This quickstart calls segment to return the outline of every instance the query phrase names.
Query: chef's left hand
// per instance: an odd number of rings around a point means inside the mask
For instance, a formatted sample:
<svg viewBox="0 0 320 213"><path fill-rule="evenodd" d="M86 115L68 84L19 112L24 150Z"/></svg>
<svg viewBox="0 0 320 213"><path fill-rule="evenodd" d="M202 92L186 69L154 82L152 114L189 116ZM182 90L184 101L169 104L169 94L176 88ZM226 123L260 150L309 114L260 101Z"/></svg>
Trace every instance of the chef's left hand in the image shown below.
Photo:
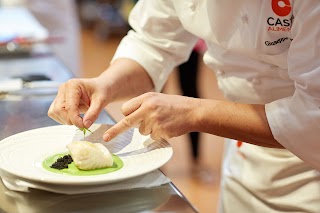
<svg viewBox="0 0 320 213"><path fill-rule="evenodd" d="M139 126L139 132L143 135L150 135L152 139L156 140L163 139L167 140L167 139L185 134L192 131L196 121L195 114L197 107L200 103L200 100L193 98L176 95L171 95L153 92L149 92L132 99L124 103L121 109L125 117L104 133L103 138L106 141L110 141L118 135L131 128Z"/></svg>

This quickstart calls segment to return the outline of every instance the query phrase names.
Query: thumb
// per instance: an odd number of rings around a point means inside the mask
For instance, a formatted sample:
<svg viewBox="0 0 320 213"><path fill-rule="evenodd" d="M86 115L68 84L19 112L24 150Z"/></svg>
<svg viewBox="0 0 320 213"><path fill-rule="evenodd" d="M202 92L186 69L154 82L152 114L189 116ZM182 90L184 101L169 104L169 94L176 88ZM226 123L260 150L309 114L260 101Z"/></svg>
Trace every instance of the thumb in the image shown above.
<svg viewBox="0 0 320 213"><path fill-rule="evenodd" d="M104 108L104 101L100 98L96 98L91 100L93 101L91 102L88 110L85 114L83 118L84 127L87 128L88 128L95 122L103 108Z"/></svg>

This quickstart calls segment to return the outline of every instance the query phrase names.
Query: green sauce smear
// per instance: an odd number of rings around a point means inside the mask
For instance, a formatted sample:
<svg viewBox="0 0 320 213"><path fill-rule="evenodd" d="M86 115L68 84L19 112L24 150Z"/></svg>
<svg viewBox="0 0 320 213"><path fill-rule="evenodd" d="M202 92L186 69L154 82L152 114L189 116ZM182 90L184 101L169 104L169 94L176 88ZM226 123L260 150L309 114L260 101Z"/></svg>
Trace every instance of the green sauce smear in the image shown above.
<svg viewBox="0 0 320 213"><path fill-rule="evenodd" d="M77 168L73 162L69 164L68 168L59 170L50 167L53 163L57 161L57 159L66 155L70 153L60 153L51 156L45 159L42 164L43 168L51 172L69 175L78 176L83 176L98 175L110 173L118 170L122 168L123 166L123 161L117 156L113 154L113 160L114 162L112 167L108 167L99 169L89 170L81 170Z"/></svg>

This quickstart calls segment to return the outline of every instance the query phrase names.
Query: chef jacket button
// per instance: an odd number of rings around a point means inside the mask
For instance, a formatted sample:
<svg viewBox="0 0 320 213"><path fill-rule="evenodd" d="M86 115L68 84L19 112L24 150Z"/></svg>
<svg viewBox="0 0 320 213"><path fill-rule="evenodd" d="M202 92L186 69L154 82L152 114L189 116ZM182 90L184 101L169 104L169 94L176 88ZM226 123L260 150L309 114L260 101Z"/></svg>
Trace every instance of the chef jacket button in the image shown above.
<svg viewBox="0 0 320 213"><path fill-rule="evenodd" d="M195 11L196 7L197 6L195 2L191 1L189 4L189 7L191 11Z"/></svg>
<svg viewBox="0 0 320 213"><path fill-rule="evenodd" d="M220 70L218 70L216 71L217 75L223 75L224 73L224 71Z"/></svg>
<svg viewBox="0 0 320 213"><path fill-rule="evenodd" d="M248 23L248 16L247 15L243 15L241 18L242 22L244 23Z"/></svg>
<svg viewBox="0 0 320 213"><path fill-rule="evenodd" d="M252 78L251 80L252 84L257 85L261 84L261 80L257 78Z"/></svg>

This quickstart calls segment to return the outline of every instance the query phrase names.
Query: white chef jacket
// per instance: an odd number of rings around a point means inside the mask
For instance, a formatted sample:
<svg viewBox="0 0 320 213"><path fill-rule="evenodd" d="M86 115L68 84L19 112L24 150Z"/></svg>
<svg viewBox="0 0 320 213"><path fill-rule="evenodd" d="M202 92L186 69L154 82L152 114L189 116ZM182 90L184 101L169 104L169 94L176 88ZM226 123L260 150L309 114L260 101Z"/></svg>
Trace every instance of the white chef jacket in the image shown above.
<svg viewBox="0 0 320 213"><path fill-rule="evenodd" d="M273 135L287 150L273 149L246 144L238 148L233 140L228 142L224 161L220 212L282 212L286 211L303 212L320 212L320 132L320 29L319 25L320 15L320 0L260 0L243 0L239 1L227 0L140 0L133 10L129 18L129 22L133 29L121 42L113 60L123 57L130 58L138 62L146 69L153 81L156 91L160 91L173 68L186 61L198 37L205 41L208 49L204 55L204 61L216 74L219 87L230 101L254 104L265 104L267 118Z"/></svg>

